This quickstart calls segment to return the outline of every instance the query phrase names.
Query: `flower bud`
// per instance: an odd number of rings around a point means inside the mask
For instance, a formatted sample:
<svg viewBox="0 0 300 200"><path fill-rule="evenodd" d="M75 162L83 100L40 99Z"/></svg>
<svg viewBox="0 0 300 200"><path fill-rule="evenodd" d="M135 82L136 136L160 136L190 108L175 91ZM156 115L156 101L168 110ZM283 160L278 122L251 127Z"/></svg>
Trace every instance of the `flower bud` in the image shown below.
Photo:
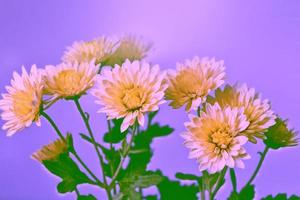
<svg viewBox="0 0 300 200"><path fill-rule="evenodd" d="M60 139L58 139L53 142L49 144L44 146L39 150L32 155L32 157L42 163L43 162L47 160L54 160L60 156L58 155L60 155L67 152L67 147L66 143L62 140Z"/></svg>
<svg viewBox="0 0 300 200"><path fill-rule="evenodd" d="M298 145L298 138L296 138L297 134L293 129L288 129L287 124L287 120L283 120L277 117L275 125L271 126L266 132L265 134L266 138L264 141L265 144L270 148L274 149L278 149L284 147L294 146Z"/></svg>

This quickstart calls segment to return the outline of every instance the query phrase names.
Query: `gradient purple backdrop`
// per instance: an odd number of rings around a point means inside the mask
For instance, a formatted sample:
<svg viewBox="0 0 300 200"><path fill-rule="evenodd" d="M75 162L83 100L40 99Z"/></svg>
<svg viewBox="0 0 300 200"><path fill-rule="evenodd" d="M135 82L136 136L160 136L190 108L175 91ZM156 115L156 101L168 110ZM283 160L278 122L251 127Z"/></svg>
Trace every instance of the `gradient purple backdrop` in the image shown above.
<svg viewBox="0 0 300 200"><path fill-rule="evenodd" d="M60 58L66 46L71 44L75 40L88 40L103 34L116 34L131 33L143 36L154 43L154 50L148 59L166 69L175 67L175 63L194 56L213 56L225 60L228 82L233 83L240 81L245 82L254 87L272 102L273 109L282 116L290 119L290 125L300 130L300 87L299 82L300 68L298 59L300 51L300 4L299 0L257 1L193 1L129 0L109 0L105 1L93 0L78 1L72 0L54 0L50 1L32 0L0 0L0 92L4 92L4 86L8 84L14 70L20 71L20 66L25 65L27 69L34 63L41 67L47 64L55 64L60 62ZM43 119L41 129L34 126L19 133L11 138L7 138L4 131L0 130L0 199L12 200L21 199L73 199L73 195L60 196L55 192L58 179L47 173L41 165L29 157L33 152L56 137L49 124ZM300 147L269 152L261 172L255 181L257 198L281 192L300 195ZM183 140L178 134L184 130L183 123L187 118L183 110L172 110L164 104L157 118L161 123L168 123L176 129L174 135L156 140L153 145L155 153L149 169L161 169L172 178L177 171L198 173L196 161L187 159L188 150L182 145ZM58 102L49 111L63 131L72 131L76 136L78 132L86 132L74 105L70 102ZM99 140L106 129L106 123L103 115L96 114L97 107L93 102L93 97L83 97L83 107L89 112ZM246 161L246 170L237 170L239 184L244 183L249 177L259 158L256 152L264 147L260 145L247 145L253 159ZM81 147L80 153L95 170L99 169L93 148L76 139L76 145ZM229 193L231 188L230 184L221 190L222 199ZM82 186L81 191L90 191L102 198L104 194Z"/></svg>

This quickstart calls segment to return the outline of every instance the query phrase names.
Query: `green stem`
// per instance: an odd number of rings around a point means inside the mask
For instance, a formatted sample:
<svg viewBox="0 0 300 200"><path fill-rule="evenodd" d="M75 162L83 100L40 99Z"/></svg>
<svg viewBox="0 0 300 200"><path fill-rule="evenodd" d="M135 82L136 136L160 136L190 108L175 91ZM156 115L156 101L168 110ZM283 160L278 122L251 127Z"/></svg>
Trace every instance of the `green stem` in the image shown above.
<svg viewBox="0 0 300 200"><path fill-rule="evenodd" d="M111 121L107 119L108 130L110 134L112 132ZM111 174L115 173L114 172L113 163L110 163L110 166ZM116 186L114 184L113 191L114 196L117 192ZM111 151L114 147L113 148L113 144L114 143L110 142L110 149Z"/></svg>
<svg viewBox="0 0 300 200"><path fill-rule="evenodd" d="M133 128L132 135L128 145L126 147L124 151L124 153L120 162L112 178L112 180L109 186L110 189L113 185L114 187L114 182L115 182L119 173L126 158L129 152L134 140L134 137L138 129L138 125L136 122ZM124 141L126 139L125 137Z"/></svg>
<svg viewBox="0 0 300 200"><path fill-rule="evenodd" d="M235 192L237 192L237 181L235 171L232 167L230 170L230 174L233 190Z"/></svg>
<svg viewBox="0 0 300 200"><path fill-rule="evenodd" d="M80 193L78 189L77 188L76 186L75 191L75 192L78 198L80 195Z"/></svg>
<svg viewBox="0 0 300 200"><path fill-rule="evenodd" d="M74 151L71 152L82 166L96 182L100 187L104 188L104 185L88 167L82 160L74 148ZM46 113L43 111L41 111L40 114L47 119L50 124L51 124L55 131L62 140L66 142L66 140L62 134L58 127L51 117Z"/></svg>
<svg viewBox="0 0 300 200"><path fill-rule="evenodd" d="M202 174L202 183L200 187L201 189L201 200L205 200L206 198L205 194L206 188L206 180L208 173L207 175L207 171L203 171Z"/></svg>
<svg viewBox="0 0 300 200"><path fill-rule="evenodd" d="M46 118L51 125L53 127L60 138L62 140L65 142L66 142L66 140L59 129L56 124L48 114L43 111L41 111L40 114L41 115Z"/></svg>
<svg viewBox="0 0 300 200"><path fill-rule="evenodd" d="M202 181L202 185L198 187L200 188L198 189L202 190L200 191L201 195L201 200L205 200L205 188L202 186L204 185L203 182L205 181Z"/></svg>
<svg viewBox="0 0 300 200"><path fill-rule="evenodd" d="M260 169L265 158L267 153L268 153L269 147L265 146L265 148L262 154L261 153L261 157L257 166L253 174L247 183L246 186L251 184L257 175Z"/></svg>
<svg viewBox="0 0 300 200"><path fill-rule="evenodd" d="M102 155L101 155L96 143L95 138L92 131L90 126L89 121L79 102L79 97L77 97L73 99L80 114L83 120L88 131L90 137L94 146L96 152L99 159L102 171L102 173L104 184L106 186L108 185L107 182L104 170L104 163ZM110 191L108 187L105 187L108 198L111 200L112 198Z"/></svg>
<svg viewBox="0 0 300 200"><path fill-rule="evenodd" d="M217 193L220 189L224 182L224 179L228 168L226 167L224 167L224 168L221 172L219 176L215 190L213 191L211 197L210 195L210 200L213 200L215 197Z"/></svg>
<svg viewBox="0 0 300 200"><path fill-rule="evenodd" d="M72 153L78 161L85 169L96 182L96 185L99 185L101 188L105 188L105 186L96 176L88 167L82 160L76 151L72 152Z"/></svg>

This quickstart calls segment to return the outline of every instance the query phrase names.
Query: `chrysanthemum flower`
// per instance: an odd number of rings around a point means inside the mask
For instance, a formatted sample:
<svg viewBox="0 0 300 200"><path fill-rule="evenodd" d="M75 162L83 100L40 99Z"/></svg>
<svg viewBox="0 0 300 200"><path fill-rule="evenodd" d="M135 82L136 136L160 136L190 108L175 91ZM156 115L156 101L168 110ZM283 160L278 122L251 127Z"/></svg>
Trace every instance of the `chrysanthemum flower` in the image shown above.
<svg viewBox="0 0 300 200"><path fill-rule="evenodd" d="M32 155L32 159L33 158L37 160L42 163L44 161L56 159L60 154L67 152L67 146L66 144L63 140L59 139L58 139L53 142L49 144L44 146L39 150Z"/></svg>
<svg viewBox="0 0 300 200"><path fill-rule="evenodd" d="M95 62L95 64L99 64L114 52L114 48L115 48L117 44L117 40L110 38L102 36L93 40L85 42L86 41L75 41L72 45L71 47L67 47L67 51L64 54L62 58L63 62L71 63L76 62L80 63L85 62L91 62L93 59Z"/></svg>
<svg viewBox="0 0 300 200"><path fill-rule="evenodd" d="M107 58L103 63L104 65L113 66L116 64L120 65L127 59L131 61L137 60L141 60L146 57L146 56L148 52L151 48L151 44L143 42L142 40L136 37L132 36L124 36L119 40L118 45L118 46L114 52L109 56Z"/></svg>
<svg viewBox="0 0 300 200"><path fill-rule="evenodd" d="M173 71L170 71L169 76L169 86L166 92L165 98L171 101L169 105L176 109L181 107L186 103L186 111L190 111L192 109L196 110L205 100L210 91L216 89L224 83L225 74L223 61L215 61L215 59L203 58L201 59L196 56L193 60L188 60L184 63L177 63L177 72Z"/></svg>
<svg viewBox="0 0 300 200"><path fill-rule="evenodd" d="M104 106L99 112L107 113L108 119L120 118L124 118L123 122L121 126L121 131L124 132L129 126L133 125L137 117L139 125L144 125L144 113L159 110L158 106L164 102L163 98L165 90L167 86L164 80L164 73L160 72L158 64L152 67L147 63L137 61L131 62L128 60L121 66L117 65L111 70L104 71L103 74L99 76L99 80L97 84L97 88L93 90L92 94L99 99L95 102Z"/></svg>
<svg viewBox="0 0 300 200"><path fill-rule="evenodd" d="M42 76L42 71L38 69L34 64L31 68L29 75L24 67L22 67L22 74L20 75L16 72L13 73L13 78L11 81L11 86L6 86L7 93L1 95L3 97L0 101L0 108L2 111L1 118L6 121L2 128L7 131L7 135L10 136L26 127L29 127L34 121L38 125L40 125L39 112L40 106L42 102L42 93L43 89Z"/></svg>
<svg viewBox="0 0 300 200"><path fill-rule="evenodd" d="M249 89L246 84L240 85L241 86L235 85L234 87L227 85L223 90L217 89L215 93L215 97L208 97L207 102L213 104L217 102L221 107L231 106L232 107L244 108L244 114L246 115L247 119L250 123L243 133L243 134L247 136L251 142L256 143L255 137L264 138L264 133L266 129L275 124L276 115L272 111L268 100L262 100L259 94L255 92L254 88Z"/></svg>
<svg viewBox="0 0 300 200"><path fill-rule="evenodd" d="M50 65L46 66L45 75L44 80L45 78L45 93L52 96L52 99L63 98L71 97L83 94L84 93L93 86L96 80L96 76L98 69L93 60L89 63L84 62L79 64L77 62L71 63L62 63L56 66Z"/></svg>
<svg viewBox="0 0 300 200"><path fill-rule="evenodd" d="M217 104L213 105L207 104L206 110L205 112L201 111L200 117L194 116L190 116L191 121L186 123L185 124L187 131L183 135L186 147L190 149L189 158L197 159L199 163L199 171L208 170L211 174L222 170L226 166L231 168L235 167L244 168L244 164L242 160L250 158L250 157L242 146L247 142L247 137L240 134L246 129L249 124L244 114L242 108L232 108L230 107L222 108Z"/></svg>

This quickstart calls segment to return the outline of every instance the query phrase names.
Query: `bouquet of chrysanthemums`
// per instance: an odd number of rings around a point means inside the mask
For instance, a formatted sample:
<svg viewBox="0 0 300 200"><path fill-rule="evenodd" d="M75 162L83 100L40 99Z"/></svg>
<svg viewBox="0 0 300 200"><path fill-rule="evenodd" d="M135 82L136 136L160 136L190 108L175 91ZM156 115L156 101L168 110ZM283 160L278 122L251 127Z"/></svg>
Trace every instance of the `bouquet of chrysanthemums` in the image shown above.
<svg viewBox="0 0 300 200"><path fill-rule="evenodd" d="M21 74L14 71L11 85L6 87L7 93L3 94L0 102L1 116L5 123L3 127L9 137L29 126L34 122L40 127L42 116L51 124L57 136L53 141L32 154L32 158L38 161L51 173L61 179L56 189L60 193L76 193L79 200L92 200L97 198L91 194L83 194L80 190L81 184L87 184L105 191L106 195L105 199L145 199L149 200L162 199L172 200L207 199L211 200L216 199L219 191L225 183L225 177L229 177L227 181L233 187L228 200L248 200L255 198L254 180L260 169L268 151L297 145L296 131L287 127L287 122L272 111L269 100L264 99L253 89L244 84L225 85L225 71L224 62L211 58L194 58L178 64L176 70L161 71L158 65L153 65L145 60L152 46L140 38L127 35L121 37L102 37L89 41L74 42L72 46L68 47L62 58L62 63L55 65L47 65L43 70L33 65L28 72L23 66ZM170 135L175 130L167 125L161 125L154 120L162 103L169 102L170 107L174 109L184 107L190 121L184 122L187 131L180 133L184 144L190 151L189 158L196 160L199 165L199 174L189 174L179 171L173 180L164 175L160 170L152 171L147 168L153 155L151 144L154 138ZM63 133L46 110L62 100L74 102L86 127L86 133ZM108 126L102 141L96 141L95 133L99 132L91 129L90 116L80 104L81 96L90 95L99 106L98 112L106 117ZM236 179L235 168L244 168L246 159L251 158L245 147L246 143L256 144L260 139L266 147L259 153L261 158L246 184L238 187L238 180ZM80 138L93 147L101 169L101 177L97 176L84 160L84 156L79 154L73 138L73 134L80 134ZM274 196L269 195L263 199L299 199L296 195L288 197L285 193ZM158 194L147 195L142 191L151 186L157 187Z"/></svg>

